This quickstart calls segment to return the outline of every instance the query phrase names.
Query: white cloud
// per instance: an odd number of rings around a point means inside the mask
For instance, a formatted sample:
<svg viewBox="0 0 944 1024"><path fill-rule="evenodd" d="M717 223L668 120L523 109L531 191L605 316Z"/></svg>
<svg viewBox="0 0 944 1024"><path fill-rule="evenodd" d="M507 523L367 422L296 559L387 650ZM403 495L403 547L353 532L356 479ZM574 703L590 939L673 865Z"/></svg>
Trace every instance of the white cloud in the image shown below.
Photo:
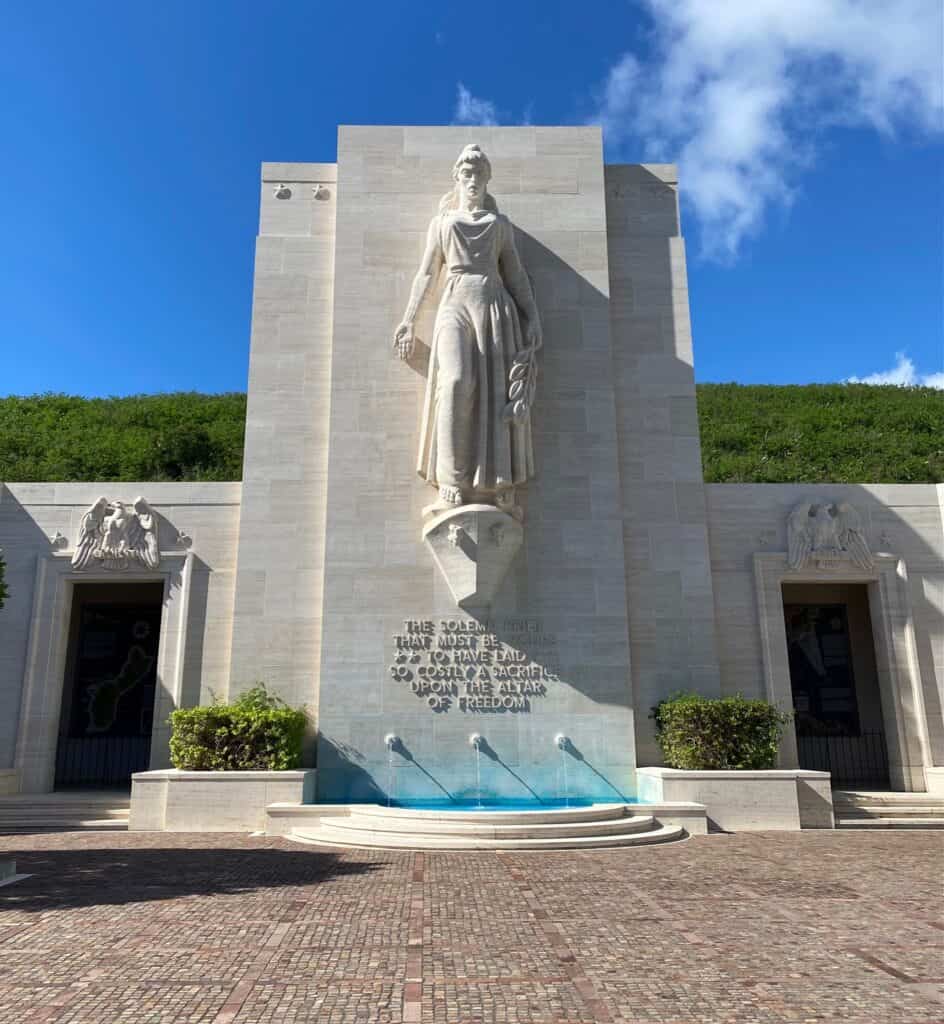
<svg viewBox="0 0 944 1024"><path fill-rule="evenodd" d="M832 125L867 125L887 135L900 129L931 133L944 128L944 61L941 44L944 16L938 0L644 0L654 20L653 61L643 64L630 52L612 67L604 86L597 115L611 144L633 142L635 159L680 161L684 194L699 220L706 255L724 259L735 256L743 239L759 229L770 204L789 202L798 170L813 161L817 134Z"/></svg>
<svg viewBox="0 0 944 1024"><path fill-rule="evenodd" d="M912 387L919 386L944 390L944 372L939 372L928 374L919 374L916 370L913 362L904 352L897 352L896 361L894 368L862 377L852 376L845 379L843 383L857 383L879 385L888 385Z"/></svg>
<svg viewBox="0 0 944 1024"><path fill-rule="evenodd" d="M490 126L498 124L497 110L495 104L491 101L473 96L463 83L459 82L457 86L457 101L453 116L453 123L458 124Z"/></svg>

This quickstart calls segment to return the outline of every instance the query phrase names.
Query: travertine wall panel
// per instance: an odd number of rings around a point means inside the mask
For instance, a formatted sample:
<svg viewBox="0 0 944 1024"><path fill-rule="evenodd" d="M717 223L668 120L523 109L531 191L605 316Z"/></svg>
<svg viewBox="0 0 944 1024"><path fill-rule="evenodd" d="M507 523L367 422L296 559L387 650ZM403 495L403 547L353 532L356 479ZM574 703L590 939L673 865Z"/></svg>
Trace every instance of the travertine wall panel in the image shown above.
<svg viewBox="0 0 944 1024"><path fill-rule="evenodd" d="M441 798L438 783L465 794L474 788L474 760L467 736L480 730L496 756L485 758L483 786L502 797L528 796L528 786L545 794L560 792L560 754L552 740L559 730L569 734L586 761L573 763L575 790L611 795L632 785L633 733L616 448L601 143L598 129L342 128L340 133L330 448L320 717L319 792L322 799L388 791L389 774L384 735L399 734L413 759L394 758L397 794ZM414 473L435 297L417 321L420 355L408 366L392 358L392 335L403 314L429 222L451 182L452 165L464 144L479 142L491 160L494 175L489 189L518 230L519 251L534 286L545 332L539 396L532 418L538 471L522 496L526 506L525 541L492 611L493 620L526 617L556 637L562 678L524 714L434 713L390 673L393 634L403 631L403 619L469 619L457 607L420 536L421 510L435 495Z"/></svg>
<svg viewBox="0 0 944 1024"><path fill-rule="evenodd" d="M616 425L622 484L623 527L636 709L650 708L669 692L690 688L710 695L719 692L720 678L715 632L716 624L708 551L707 518L702 480L684 244L680 236L675 168L670 165L610 165L605 168L612 334L617 387ZM659 764L661 755L654 739L652 722L644 714L636 714L638 763Z"/></svg>
<svg viewBox="0 0 944 1024"><path fill-rule="evenodd" d="M91 578L121 583L122 572L92 576L68 572L68 562L83 516L100 495L129 501L142 494L157 514L159 546L164 556L157 571L132 573L126 578L168 580L171 590L179 589L181 566L190 555L189 610L175 686L188 705L211 702L212 694L225 694L228 681L240 491L239 483L78 483L0 484L0 543L7 565L6 578L10 593L0 617L0 768L12 767L19 734L24 727L21 717L25 682L32 678L49 690L30 705L57 719L61 697L62 673L52 671L55 654L52 643L36 646L37 630L49 630L54 607L40 603L56 599L48 586L42 596L37 590L47 564L79 582ZM166 762L166 731L161 724L170 708L161 706L155 716L153 756ZM68 632L68 608L58 609L58 635ZM176 633L178 625L165 611L161 632ZM34 664L27 663L32 642Z"/></svg>
<svg viewBox="0 0 944 1024"><path fill-rule="evenodd" d="M321 588L325 543L324 520L330 368L336 184L335 164L263 164L260 209L260 234L257 238L242 506L240 522L230 690L234 694L261 680L292 705L305 705L316 714L321 614Z"/></svg>
<svg viewBox="0 0 944 1024"><path fill-rule="evenodd" d="M910 603L916 665L930 756L934 765L944 764L944 537L938 488L933 485L760 485L710 484L706 488L710 520L711 556L717 614L723 692L740 692L750 696L766 697L761 630L758 616L754 561L755 553L787 551L787 516L801 502L849 502L861 516L864 536L873 552L890 554L901 560L908 577L904 584ZM830 570L821 574L823 593L829 593ZM875 629L879 609L871 608L872 625ZM831 572L839 581L841 568Z"/></svg>

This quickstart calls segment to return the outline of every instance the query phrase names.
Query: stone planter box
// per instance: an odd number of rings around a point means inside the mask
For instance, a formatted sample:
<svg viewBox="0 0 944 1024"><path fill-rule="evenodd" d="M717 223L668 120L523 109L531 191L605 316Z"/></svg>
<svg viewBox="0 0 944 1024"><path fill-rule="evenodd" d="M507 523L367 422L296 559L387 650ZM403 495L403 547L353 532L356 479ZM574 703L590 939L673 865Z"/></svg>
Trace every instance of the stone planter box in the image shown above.
<svg viewBox="0 0 944 1024"><path fill-rule="evenodd" d="M637 768L638 798L647 802L685 801L701 803L706 806L709 825L727 831L797 830L803 828L834 828L830 773L805 770L731 771L692 771L658 767Z"/></svg>
<svg viewBox="0 0 944 1024"><path fill-rule="evenodd" d="M314 798L316 770L254 771L188 771L168 769L133 774L129 831L211 832L263 831L266 826L266 806L274 802L306 803Z"/></svg>

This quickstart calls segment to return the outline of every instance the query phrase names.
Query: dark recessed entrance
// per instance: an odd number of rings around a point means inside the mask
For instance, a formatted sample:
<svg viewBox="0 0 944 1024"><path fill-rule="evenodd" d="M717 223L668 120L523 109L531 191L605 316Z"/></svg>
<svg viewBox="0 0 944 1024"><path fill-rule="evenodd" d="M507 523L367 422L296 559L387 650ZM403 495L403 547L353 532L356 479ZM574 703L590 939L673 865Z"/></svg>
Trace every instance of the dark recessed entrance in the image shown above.
<svg viewBox="0 0 944 1024"><path fill-rule="evenodd" d="M783 584L783 595L787 642L800 768L831 771L833 785L876 789L889 787L888 762L867 588L864 584Z"/></svg>
<svg viewBox="0 0 944 1024"><path fill-rule="evenodd" d="M131 773L148 769L149 764L164 583L158 583L80 584L74 588L56 764L56 788L129 786Z"/></svg>

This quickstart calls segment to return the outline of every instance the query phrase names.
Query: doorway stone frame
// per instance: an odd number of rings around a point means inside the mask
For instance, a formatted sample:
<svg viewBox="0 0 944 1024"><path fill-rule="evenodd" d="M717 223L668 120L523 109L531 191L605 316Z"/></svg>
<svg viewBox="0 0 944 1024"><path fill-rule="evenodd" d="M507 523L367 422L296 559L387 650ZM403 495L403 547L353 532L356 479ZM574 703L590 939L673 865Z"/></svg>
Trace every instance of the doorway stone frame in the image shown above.
<svg viewBox="0 0 944 1024"><path fill-rule="evenodd" d="M922 792L927 790L925 769L932 764L915 637L913 616L905 561L894 554L875 554L873 569L860 570L851 563L820 568L812 565L799 570L790 570L785 553L754 553L753 561L767 700L784 709L793 708L782 590L783 583L866 584L889 765L890 785L895 790ZM783 735L778 761L779 768L799 768L795 728L790 724Z"/></svg>
<svg viewBox="0 0 944 1024"><path fill-rule="evenodd" d="M69 632L75 585L81 583L164 582L150 760L150 769L168 767L167 751L170 732L165 720L179 704L182 690L190 596L194 559L193 552L161 552L161 567L156 570L73 570L69 553L57 552L37 558L27 657L14 763L21 793L40 793L53 791Z"/></svg>

